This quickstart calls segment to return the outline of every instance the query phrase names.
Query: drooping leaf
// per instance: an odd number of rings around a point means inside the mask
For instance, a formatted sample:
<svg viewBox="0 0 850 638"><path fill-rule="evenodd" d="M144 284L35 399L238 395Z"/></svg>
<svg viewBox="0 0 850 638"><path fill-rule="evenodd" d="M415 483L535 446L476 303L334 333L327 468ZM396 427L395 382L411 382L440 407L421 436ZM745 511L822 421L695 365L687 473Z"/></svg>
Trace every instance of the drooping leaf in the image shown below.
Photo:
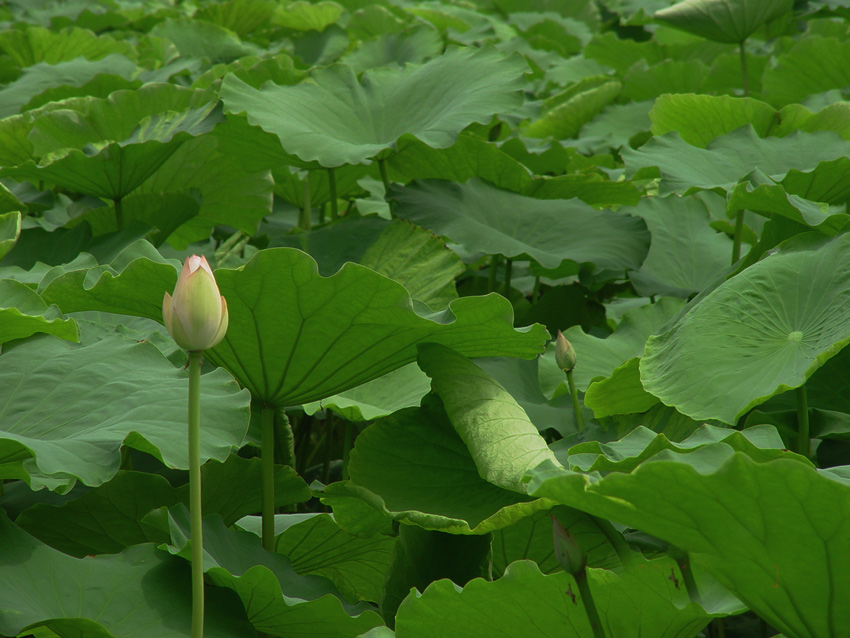
<svg viewBox="0 0 850 638"><path fill-rule="evenodd" d="M351 67L340 65L315 72L313 76L315 83L285 87L270 85L258 91L231 75L222 82L221 95L229 113L246 112L250 123L278 136L284 149L305 161L315 161L327 167L361 163L392 147L402 135L410 134L432 147L445 148L453 144L461 130L470 123L488 120L493 114L519 106L520 97L517 92L525 63L517 57L504 58L493 49L467 49L452 50L420 66L410 66L404 69L376 69L358 80ZM444 77L452 77L452 83L445 82Z"/></svg>
<svg viewBox="0 0 850 638"><path fill-rule="evenodd" d="M193 58L207 58L213 61L230 61L240 57L257 53L256 47L242 42L238 36L227 28L199 19L178 18L164 21L156 25L149 33L153 36L159 37L173 42L182 57Z"/></svg>
<svg viewBox="0 0 850 638"><path fill-rule="evenodd" d="M39 295L23 283L10 279L0 279L0 330L0 344L17 339L25 338L37 333L47 333L71 341L79 341L79 332L76 324L71 318L64 318L56 306L48 306Z"/></svg>
<svg viewBox="0 0 850 638"><path fill-rule="evenodd" d="M623 85L617 80L609 80L599 85L574 95L567 100L544 113L540 118L532 122L522 131L524 135L534 138L543 138L551 136L555 139L561 140L576 137L583 126L591 120L605 107L614 102L620 93Z"/></svg>
<svg viewBox="0 0 850 638"><path fill-rule="evenodd" d="M840 89L847 86L848 78L847 64L850 59L850 42L813 35L799 40L787 51L778 57L775 65L765 70L763 81L764 96L766 100L777 106L796 103L814 94L823 93L831 89Z"/></svg>
<svg viewBox="0 0 850 638"><path fill-rule="evenodd" d="M597 419L615 415L632 414L644 412L656 405L660 400L645 390L640 378L639 365L639 357L633 357L614 369L608 377L595 381L589 385L584 397L584 404L592 410Z"/></svg>
<svg viewBox="0 0 850 638"><path fill-rule="evenodd" d="M666 333L649 338L641 365L641 381L647 390L686 415L699 419L717 419L730 424L750 408L781 392L800 386L812 373L850 341L850 328L845 317L850 310L850 281L842 265L850 238L847 234L828 240L819 234L803 234L782 245L779 250L730 279L703 298Z"/></svg>
<svg viewBox="0 0 850 638"><path fill-rule="evenodd" d="M21 213L17 211L13 211L0 215L0 261L13 248L19 237L21 230ZM0 195L4 191L0 188Z"/></svg>

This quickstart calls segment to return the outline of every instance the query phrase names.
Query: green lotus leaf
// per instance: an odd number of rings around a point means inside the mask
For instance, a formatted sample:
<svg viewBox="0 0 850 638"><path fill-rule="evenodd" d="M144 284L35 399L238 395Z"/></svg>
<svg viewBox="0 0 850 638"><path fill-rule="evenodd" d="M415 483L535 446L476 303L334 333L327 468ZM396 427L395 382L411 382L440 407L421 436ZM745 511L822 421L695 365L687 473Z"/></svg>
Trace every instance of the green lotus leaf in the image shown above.
<svg viewBox="0 0 850 638"><path fill-rule="evenodd" d="M690 94L664 95L656 100L650 112L653 135L660 135L674 130L691 145L704 148L714 139L746 125L751 125L759 137L777 136L783 137L797 130L808 132L825 131L834 131L846 139L850 136L850 105L843 103L832 104L815 113L800 104L791 104L778 110L761 101L749 98L718 95Z"/></svg>
<svg viewBox="0 0 850 638"><path fill-rule="evenodd" d="M660 195L672 193L683 194L699 189L721 188L730 191L739 180L757 168L772 179L780 180L794 169L807 172L816 171L819 163L847 156L850 152L850 143L833 133L823 131L812 133L796 132L783 138L760 138L750 125L714 139L705 149L690 146L675 132L653 138L637 150L627 149L622 150L628 176L642 168L657 167L661 171Z"/></svg>
<svg viewBox="0 0 850 638"><path fill-rule="evenodd" d="M812 637L844 634L850 627L850 610L834 603L838 594L850 585L850 575L834 567L850 557L850 518L847 479L832 470L815 470L804 458L794 455L761 463L718 442L687 454L664 452L629 473L616 472L595 481L586 475L551 466L541 466L531 474L530 493L576 507L644 531L689 552L693 565L703 568L769 624L788 636Z"/></svg>
<svg viewBox="0 0 850 638"><path fill-rule="evenodd" d="M42 298L27 285L11 279L0 279L0 340L1 344L17 339L25 338L37 333L47 333L70 341L79 342L79 333L77 325L71 318L65 318L55 305L48 306Z"/></svg>
<svg viewBox="0 0 850 638"><path fill-rule="evenodd" d="M607 443L590 441L573 446L569 451L570 468L588 472L630 472L643 462L664 450L686 453L704 446L720 442L761 462L789 456L781 438L772 426L764 425L737 431L705 424L689 437L678 443L671 442L667 437L640 426L618 441Z"/></svg>
<svg viewBox="0 0 850 638"><path fill-rule="evenodd" d="M832 89L842 89L850 79L847 66L850 59L850 43L833 38L811 35L796 42L792 47L777 58L776 63L766 70L763 77L764 98L778 107L802 101L811 95L823 93Z"/></svg>
<svg viewBox="0 0 850 638"><path fill-rule="evenodd" d="M672 59L649 66L643 61L639 62L629 69L623 80L623 87L621 98L637 102L656 99L660 96L672 94L695 93L700 91L710 72L709 67L700 60L678 60Z"/></svg>
<svg viewBox="0 0 850 638"><path fill-rule="evenodd" d="M57 32L40 26L27 25L24 29L10 29L0 34L0 49L20 67L27 67L43 62L49 65L55 65L61 62L68 62L81 57L87 60L100 60L112 54L118 54L131 59L135 59L135 50L129 42L117 40L108 34L97 35L90 30L76 27L69 27Z"/></svg>
<svg viewBox="0 0 850 638"><path fill-rule="evenodd" d="M328 491L334 498L349 497L359 498L392 519L417 525L423 528L455 534L484 534L506 526L536 511L551 507L547 502L530 500L525 495L503 489L481 478L479 470L467 447L450 422L439 399L429 394L423 401L422 407L402 410L371 425L358 436L350 458L349 472L351 478L347 483L335 484ZM509 465L512 460L496 459L492 466Z"/></svg>
<svg viewBox="0 0 850 638"><path fill-rule="evenodd" d="M809 376L850 341L850 336L843 318L850 309L850 277L842 266L850 239L846 234L830 240L819 234L807 233L782 244L777 251L728 280L703 298L666 333L649 338L641 364L641 380L646 390L695 419L715 419L733 424L743 413L774 395L802 385Z"/></svg>
<svg viewBox="0 0 850 638"><path fill-rule="evenodd" d="M509 110L520 105L519 89L525 64L519 57L505 58L493 49L454 49L420 66L409 66L404 69L374 69L359 80L351 67L340 65L317 71L312 75L314 82L291 86L268 85L258 91L231 75L225 78L220 89L228 113L246 112L250 123L278 136L284 149L305 161L315 161L327 167L361 163L394 146L401 136L411 134L431 147L444 148L452 145L463 128L472 123L487 121L493 114Z"/></svg>
<svg viewBox="0 0 850 638"><path fill-rule="evenodd" d="M312 3L300 0L276 7L271 23L285 28L303 31L322 31L330 25L336 23L345 9L335 2L325 0L316 3Z"/></svg>
<svg viewBox="0 0 850 638"><path fill-rule="evenodd" d="M681 198L673 195L663 198L659 197L643 198L635 208L625 208L621 210L641 217L646 223L652 236L649 253L638 271L629 273L629 277L638 293L645 296L664 295L686 298L705 289L728 268L732 251L732 242L727 235L715 231L709 224L714 218L726 216L726 206L721 198L697 197ZM737 210L730 204L730 210ZM740 209L750 209L748 205Z"/></svg>
<svg viewBox="0 0 850 638"><path fill-rule="evenodd" d="M641 382L638 357L633 357L614 369L608 377L594 381L588 387L584 397L584 404L593 411L594 417L598 419L615 415L632 414L644 412L656 405L660 400L645 390Z"/></svg>
<svg viewBox="0 0 850 638"><path fill-rule="evenodd" d="M203 522L204 568L207 578L214 584L232 589L242 600L248 618L257 630L274 636L287 637L304 637L339 636L343 638L353 638L382 623L380 618L367 604L349 605L341 600L333 584L326 579L315 575L298 575L284 556L263 550L260 539L251 532L229 529L216 517L206 517ZM178 506L170 510L167 523L172 539L169 551L188 559L190 555L189 524L189 512L184 506Z"/></svg>
<svg viewBox="0 0 850 638"><path fill-rule="evenodd" d="M206 58L214 62L223 61L231 61L240 57L259 53L258 48L253 45L242 42L237 35L228 29L205 21L196 17L192 19L185 18L164 20L150 30L150 35L168 40L174 44L182 57L189 58Z"/></svg>
<svg viewBox="0 0 850 638"><path fill-rule="evenodd" d="M608 211L597 211L588 205L576 200L541 200L498 189L479 179L473 179L463 184L434 180L416 181L404 187L393 186L390 192L396 203L395 214L464 246L466 250L500 254L517 259L533 259L546 268L557 268L565 259L580 263L591 262L601 269L619 270L639 267L648 250L649 238L642 222L632 217Z"/></svg>
<svg viewBox="0 0 850 638"><path fill-rule="evenodd" d="M0 261L12 249L20 236L21 228L21 213L18 211L14 211L0 214ZM0 189L0 195L4 195L4 190ZM2 204L7 204L4 200Z"/></svg>
<svg viewBox="0 0 850 638"><path fill-rule="evenodd" d="M193 17L212 23L229 30L241 36L266 25L275 11L275 3L270 0L232 0L226 2L200 6Z"/></svg>
<svg viewBox="0 0 850 638"><path fill-rule="evenodd" d="M220 116L208 92L192 91L168 84L149 84L136 91L117 91L105 99L79 98L63 103L69 108L56 108L40 114L31 122L28 143L33 157L17 166L7 166L0 173L18 179L43 180L78 192L116 200L133 191L155 172L187 139L209 131Z"/></svg>
<svg viewBox="0 0 850 638"><path fill-rule="evenodd" d="M119 469L122 444L151 454L170 467L187 468L188 457L185 429L185 412L188 378L168 362L153 345L115 338L80 348L72 348L59 341L45 338L22 343L2 354L0 393L4 417L0 439L4 460L1 471L4 476L25 479L31 487L67 491L77 480L92 487L109 481ZM247 429L249 395L239 391L230 375L219 369L202 377L202 421L204 429L200 458L224 460L233 448L241 445Z"/></svg>
<svg viewBox="0 0 850 638"><path fill-rule="evenodd" d="M493 582L475 578L461 590L449 580L438 580L421 593L416 591L402 603L396 618L396 630L401 635L415 638L454 633L472 638L483 638L499 634L520 635L528 631L529 617L533 618L535 636L580 638L593 634L573 577L563 572L551 575L543 575L537 565L529 561L518 561L509 565L503 577ZM587 570L589 584L606 635L626 638L650 635L668 638L694 635L709 622L711 617L699 604L690 601L682 586L675 586L683 581L680 569L667 557L648 561L644 560L623 573L591 568Z"/></svg>
<svg viewBox="0 0 850 638"><path fill-rule="evenodd" d="M611 148L618 149L628 144L632 138L650 129L651 123L648 113L654 101L643 101L609 105L581 129L578 146L595 153L606 152Z"/></svg>
<svg viewBox="0 0 850 638"><path fill-rule="evenodd" d="M729 43L742 43L761 26L790 12L793 6L793 0L744 0L731 4L722 0L685 0L670 7L657 11L654 15L655 20L690 33L718 42Z"/></svg>
<svg viewBox="0 0 850 638"><path fill-rule="evenodd" d="M443 42L438 33L435 29L426 27L415 27L407 31L398 33L385 32L377 37L361 43L354 51L343 57L343 62L355 69L357 73L380 67L397 65L402 67L409 63L419 64L437 56L442 52ZM349 32L351 26L349 22Z"/></svg>
<svg viewBox="0 0 850 638"><path fill-rule="evenodd" d="M349 390L318 401L306 404L302 407L309 415L323 409L330 409L351 422L369 421L387 416L401 409L418 406L421 400L430 390L430 380L415 364L411 363L371 381L367 382Z"/></svg>
<svg viewBox="0 0 850 638"><path fill-rule="evenodd" d="M82 58L54 64L38 63L24 69L20 77L0 90L0 118L5 118L50 99L34 100L38 96L45 95L59 99L57 92L76 95L88 95L92 93L80 89L87 86L97 86L94 80L105 81L108 77L117 89L126 89L137 69L136 64L123 55L112 54L102 59L93 61ZM63 87L74 87L70 91Z"/></svg>
<svg viewBox="0 0 850 638"><path fill-rule="evenodd" d="M610 79L599 85L571 96L565 101L544 112L539 119L532 121L521 133L527 137L538 138L552 137L560 140L576 137L583 126L594 118L602 109L615 101L622 90L622 85L619 81Z"/></svg>
<svg viewBox="0 0 850 638"><path fill-rule="evenodd" d="M275 551L286 556L297 573L322 575L332 581L349 602L364 600L379 603L397 538L382 535L361 539L341 529L329 514L316 514L299 523L294 524L276 536Z"/></svg>
<svg viewBox="0 0 850 638"><path fill-rule="evenodd" d="M230 327L223 342L205 354L210 361L226 367L253 396L281 407L319 400L372 380L415 360L417 342L432 341L452 347L467 356L509 356L534 357L541 349L546 336L542 325L514 330L509 302L496 295L456 299L445 311L422 315L413 310L409 296L402 286L358 264L347 264L333 277L320 277L315 260L298 250L279 248L260 251L242 269L216 271L217 286L228 301ZM143 316L161 321L162 294L173 289L178 274L172 265L141 258L130 262L120 271L115 268L72 271L53 280L45 291L46 298L68 311L95 310Z"/></svg>
<svg viewBox="0 0 850 638"><path fill-rule="evenodd" d="M10 636L29 635L39 627L52 631L51 635L96 638L118 635L129 638L149 638L152 634L164 638L184 638L191 630L192 609L189 574L182 561L156 550L152 544L136 545L119 554L78 559L64 554L41 543L10 522L4 512L0 512L0 532L4 540L0 547L0 561L4 566L0 578L0 599L4 608L15 612L0 615L0 633ZM211 638L243 638L253 631L238 603L214 588L207 589L207 611L205 635ZM44 582L51 582L55 585L45 589Z"/></svg>

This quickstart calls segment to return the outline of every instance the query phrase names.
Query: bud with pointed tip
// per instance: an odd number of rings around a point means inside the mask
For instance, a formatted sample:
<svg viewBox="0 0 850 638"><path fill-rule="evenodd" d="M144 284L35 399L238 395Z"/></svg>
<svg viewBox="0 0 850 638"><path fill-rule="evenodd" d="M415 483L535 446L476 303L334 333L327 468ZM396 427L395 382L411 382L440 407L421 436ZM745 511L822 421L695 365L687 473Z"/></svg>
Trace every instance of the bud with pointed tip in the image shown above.
<svg viewBox="0 0 850 638"><path fill-rule="evenodd" d="M587 562L587 558L586 554L579 545L572 534L566 529L554 515L550 515L552 520L554 552L557 559L564 571L574 576L584 570Z"/></svg>
<svg viewBox="0 0 850 638"><path fill-rule="evenodd" d="M563 335L559 329L555 342L555 356L557 364L562 371L569 372L575 368L577 360L575 352L569 341Z"/></svg>
<svg viewBox="0 0 850 638"><path fill-rule="evenodd" d="M163 315L164 323L175 342L182 348L189 351L201 351L214 347L224 338L228 325L228 314L226 301L220 293L211 269L204 256L191 255L185 262L175 287L173 296L165 293L163 301Z"/></svg>

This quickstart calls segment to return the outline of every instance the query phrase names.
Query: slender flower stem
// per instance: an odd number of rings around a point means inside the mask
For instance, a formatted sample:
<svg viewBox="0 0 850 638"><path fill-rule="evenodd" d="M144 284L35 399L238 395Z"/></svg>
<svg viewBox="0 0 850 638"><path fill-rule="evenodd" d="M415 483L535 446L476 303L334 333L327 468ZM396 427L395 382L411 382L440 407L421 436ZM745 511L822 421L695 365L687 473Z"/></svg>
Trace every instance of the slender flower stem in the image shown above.
<svg viewBox="0 0 850 638"><path fill-rule="evenodd" d="M587 570L583 570L574 576L579 590L582 601L593 631L594 638L606 638L599 615L592 597L587 578Z"/></svg>
<svg viewBox="0 0 850 638"><path fill-rule="evenodd" d="M810 457L810 432L807 401L807 394L805 384L796 389L797 409L798 441L797 445L798 449L798 453L808 458Z"/></svg>
<svg viewBox="0 0 850 638"><path fill-rule="evenodd" d="M123 230L124 226L122 199L120 198L113 199L116 222L117 230Z"/></svg>
<svg viewBox="0 0 850 638"><path fill-rule="evenodd" d="M582 433L584 426L584 422L577 394L577 389L575 384L572 370L566 371L566 373L575 416L576 423L578 431Z"/></svg>
<svg viewBox="0 0 850 638"><path fill-rule="evenodd" d="M353 436L353 424L346 419L344 429L343 456L342 478L346 481L349 477L348 468Z"/></svg>
<svg viewBox="0 0 850 638"><path fill-rule="evenodd" d="M736 214L733 241L732 262L733 266L740 258L744 219L744 210L738 210Z"/></svg>
<svg viewBox="0 0 850 638"><path fill-rule="evenodd" d="M335 220L338 219L338 210L337 187L334 168L328 168L329 193L330 195L330 212L331 220Z"/></svg>
<svg viewBox="0 0 850 638"><path fill-rule="evenodd" d="M275 407L268 405L264 405L262 411L262 438L261 442L262 466L262 541L264 549L268 551L274 551L274 505L275 501L274 478L274 452L275 448L274 425L274 419Z"/></svg>
<svg viewBox="0 0 850 638"><path fill-rule="evenodd" d="M204 610L203 553L201 491L200 436L200 379L202 351L189 351L189 391L188 414L189 472L190 506L191 560L193 610L192 618L192 638L203 638Z"/></svg>
<svg viewBox="0 0 850 638"><path fill-rule="evenodd" d="M742 75L742 82L743 96L748 97L750 93L749 89L748 68L745 47L745 40L739 43L740 62Z"/></svg>
<svg viewBox="0 0 850 638"><path fill-rule="evenodd" d="M489 267L488 292L495 292L498 271L498 267L500 262L501 256L497 254L491 255Z"/></svg>
<svg viewBox="0 0 850 638"><path fill-rule="evenodd" d="M299 227L303 230L310 230L312 225L312 206L310 180L310 172L308 171L305 176L303 188L303 196L302 209L299 222Z"/></svg>
<svg viewBox="0 0 850 638"><path fill-rule="evenodd" d="M512 271L512 267L513 259L507 258L505 264L505 271L504 280L503 297L509 298L511 286Z"/></svg>

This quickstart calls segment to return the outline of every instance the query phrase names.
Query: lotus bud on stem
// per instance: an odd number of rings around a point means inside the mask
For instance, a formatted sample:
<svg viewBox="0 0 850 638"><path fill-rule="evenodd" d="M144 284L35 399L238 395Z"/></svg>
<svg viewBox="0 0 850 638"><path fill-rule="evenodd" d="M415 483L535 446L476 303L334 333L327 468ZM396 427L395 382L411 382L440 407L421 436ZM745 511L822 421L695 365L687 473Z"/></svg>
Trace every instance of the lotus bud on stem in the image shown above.
<svg viewBox="0 0 850 638"><path fill-rule="evenodd" d="M555 342L555 356L558 367L566 373L568 384L573 406L577 428L579 432L583 431L584 426L584 422L573 376L573 370L577 363L577 359L574 349L570 343L559 330Z"/></svg>
<svg viewBox="0 0 850 638"><path fill-rule="evenodd" d="M587 562L587 555L577 542L574 536L561 523L552 513L553 544L555 556L562 568L574 578L578 587L581 600L584 607L595 638L606 638L597 609L593 600L588 581L586 568Z"/></svg>
<svg viewBox="0 0 850 638"><path fill-rule="evenodd" d="M163 321L171 336L180 347L188 351L189 368L188 427L190 509L192 589L193 610L192 617L192 638L203 638L204 604L202 520L201 501L200 425L200 374L203 351L216 345L224 338L228 325L228 314L226 301L220 293L211 269L204 256L191 255L185 262L172 295L166 292L163 301Z"/></svg>

